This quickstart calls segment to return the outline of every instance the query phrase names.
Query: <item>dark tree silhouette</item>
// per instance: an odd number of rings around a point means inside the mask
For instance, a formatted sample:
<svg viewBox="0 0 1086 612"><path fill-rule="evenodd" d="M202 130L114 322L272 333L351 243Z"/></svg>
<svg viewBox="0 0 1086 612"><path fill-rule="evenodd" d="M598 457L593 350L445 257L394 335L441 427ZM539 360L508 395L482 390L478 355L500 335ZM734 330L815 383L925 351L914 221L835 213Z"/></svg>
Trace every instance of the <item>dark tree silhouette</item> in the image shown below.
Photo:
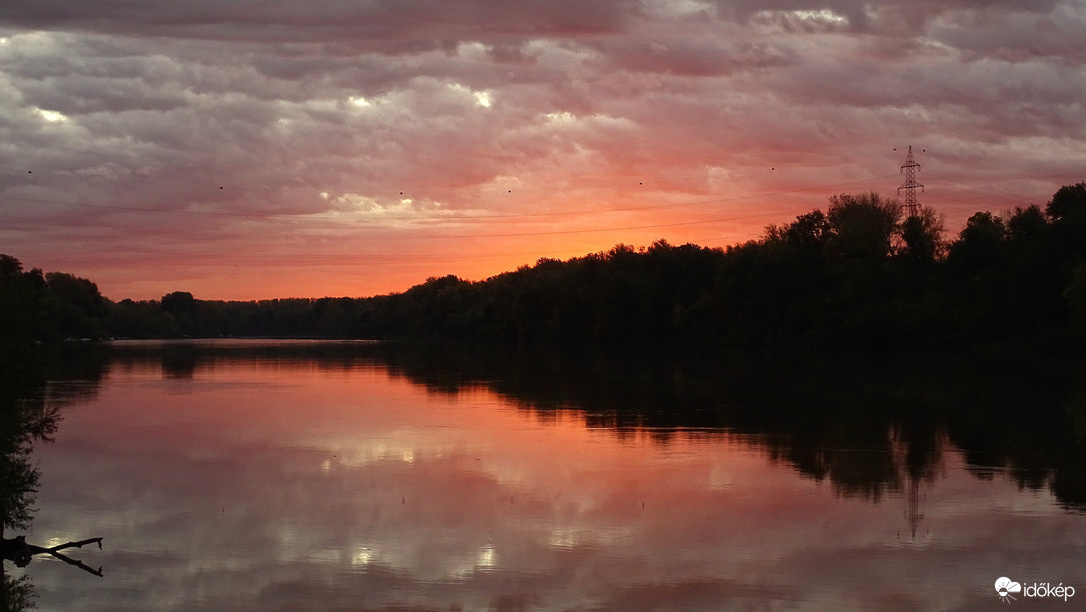
<svg viewBox="0 0 1086 612"><path fill-rule="evenodd" d="M831 231L828 247L832 256L846 260L877 261L892 255L892 245L894 236L902 217L902 206L897 200L886 200L874 192L860 195L840 194L830 198L830 205L827 216Z"/></svg>
<svg viewBox="0 0 1086 612"><path fill-rule="evenodd" d="M1082 273L1076 272L1086 259L1086 182L1060 188L1046 207L1026 206L1001 216L983 211L972 216L957 238L945 238L942 218L929 206L906 218L899 202L870 193L831 196L827 211L814 210L780 226L769 226L761 239L721 249L656 242L646 248L624 245L563 261L547 259L480 281L467 281L451 275L431 278L403 292L366 298L277 299L247 302L202 301L181 290L166 295L159 301L105 301L92 282L61 273L23 272L21 262L7 255L0 263L0 327L44 341L75 337L323 337L393 339L419 338L536 343L731 345L814 345L884 347L916 344L1036 341L1055 346L1083 327Z"/></svg>
<svg viewBox="0 0 1086 612"><path fill-rule="evenodd" d="M1076 184L1062 187L1054 194L1051 200L1047 203L1045 212L1051 219L1057 222L1073 220L1083 220L1086 216L1086 182L1081 182Z"/></svg>

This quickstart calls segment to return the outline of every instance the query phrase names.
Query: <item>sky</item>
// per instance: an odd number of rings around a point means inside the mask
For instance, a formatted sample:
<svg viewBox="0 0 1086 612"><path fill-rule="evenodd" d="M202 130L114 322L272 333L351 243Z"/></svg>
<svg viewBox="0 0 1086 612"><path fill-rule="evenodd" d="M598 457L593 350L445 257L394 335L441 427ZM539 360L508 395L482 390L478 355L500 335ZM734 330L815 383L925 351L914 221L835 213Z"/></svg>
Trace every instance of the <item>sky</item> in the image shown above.
<svg viewBox="0 0 1086 612"><path fill-rule="evenodd" d="M942 213L952 237L973 212L1045 203L1061 185L1086 181L1086 0L475 0L192 0L183 2L39 0L0 5L0 250L31 266L89 277L109 299L155 299L179 289L202 299L363 296L401 291L434 275L479 280L547 257L566 259L625 243L640 247L656 240L721 247L758 238L766 227L826 205L833 194L868 192L897 197L908 146L920 164L918 200Z"/></svg>

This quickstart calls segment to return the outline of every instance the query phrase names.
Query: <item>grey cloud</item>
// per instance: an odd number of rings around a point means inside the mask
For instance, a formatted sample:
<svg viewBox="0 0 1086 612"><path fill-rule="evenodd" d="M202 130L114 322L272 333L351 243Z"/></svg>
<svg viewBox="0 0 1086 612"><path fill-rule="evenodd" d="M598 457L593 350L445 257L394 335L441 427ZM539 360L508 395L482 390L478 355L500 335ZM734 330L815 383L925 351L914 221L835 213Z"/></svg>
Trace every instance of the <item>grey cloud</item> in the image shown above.
<svg viewBox="0 0 1086 612"><path fill-rule="evenodd" d="M745 70L786 66L796 61L789 49L766 42L746 42L730 44L709 40L692 41L679 39L660 41L643 41L627 39L613 44L600 43L596 48L617 68L639 72L655 72L697 77L726 75Z"/></svg>
<svg viewBox="0 0 1086 612"><path fill-rule="evenodd" d="M55 80L51 79L28 83L24 86L23 91L26 101L44 109L58 111L66 115L78 115L92 113L108 113L132 111L169 111L185 105L184 92L169 88L156 87L138 79L112 78L95 78L72 76Z"/></svg>
<svg viewBox="0 0 1086 612"><path fill-rule="evenodd" d="M848 30L851 23L839 21L836 15L828 16L801 16L787 11L762 11L752 15L749 20L753 24L770 28L775 28L785 32L794 33L827 33Z"/></svg>
<svg viewBox="0 0 1086 612"><path fill-rule="evenodd" d="M851 30L862 31L869 29L870 23L870 16L868 12L869 3L852 0L836 0L824 1L802 0L716 0L719 12L739 21L748 21L760 13L767 11L805 11L818 12L824 10L829 10L848 19L848 25Z"/></svg>
<svg viewBox="0 0 1086 612"><path fill-rule="evenodd" d="M854 32L886 34L898 36L913 36L921 33L931 24L948 15L955 19L986 18L1012 12L1039 15L1047 14L1062 7L1076 6L1075 0L1043 0L1028 3L1014 0L878 0L867 2L856 0L815 1L811 0L716 0L717 13L735 21L773 23L787 30L800 31L832 31L837 27L815 19L798 19L796 12L816 13L827 10L848 20L847 29Z"/></svg>
<svg viewBox="0 0 1086 612"><path fill-rule="evenodd" d="M318 189L387 193L447 191L452 186L484 182L502 171L494 163L515 157L517 152L494 149L501 130L535 116L536 92L497 94L495 109L479 109L473 90L456 82L458 72L468 83L494 80L474 61L432 53L401 66L360 58L279 57L266 52L255 56L255 67L227 58L194 62L152 54L142 59L130 48L126 57L115 48L107 58L38 57L51 67L47 77L21 56L7 64L25 103L65 114L72 120L67 135L57 131L53 145L36 147L65 160L61 166L41 159L34 165L44 179L47 169L105 178L96 168L107 162L131 171L152 169L156 181L114 181L115 190L105 181L86 183L80 189L88 193L102 189L97 199L125 206L183 208L209 198L230 204L235 212L248 209L313 211L299 201L297 192L276 192L308 185L311 206L323 206L315 197ZM532 89L559 76L554 70L532 66L525 85ZM364 95L374 102L370 108L351 107L350 95ZM232 195L208 196L217 183L227 184ZM237 190L260 185L245 202ZM60 57L63 44L49 47ZM111 77L114 68L128 78ZM419 76L411 72L434 73L434 77ZM23 132L34 133L32 126L23 126Z"/></svg>
<svg viewBox="0 0 1086 612"><path fill-rule="evenodd" d="M1082 104L1081 91L1086 90L1086 72L1080 68L1036 62L1018 63L988 60L963 64L944 62L934 65L915 63L889 71L874 62L849 64L829 61L811 61L796 71L775 75L773 89L797 103L833 105L856 108L894 107L898 108L921 107L931 117L952 117L956 107L972 114L974 121L989 121L993 134L1002 137L1026 135L1059 137L1082 133L1081 128L1067 121ZM964 125L957 123L954 130L963 129Z"/></svg>
<svg viewBox="0 0 1086 612"><path fill-rule="evenodd" d="M509 34L530 37L595 35L619 30L637 5L627 0L585 3L574 0L533 0L515 3L471 2L444 2L437 0L384 1L361 3L348 0L316 3L276 2L191 2L163 5L127 0L98 3L92 8L84 3L67 0L11 5L0 11L0 23L11 26L216 40L243 40L273 42L346 40L362 48L390 52L406 52L442 48L446 41L481 39Z"/></svg>
<svg viewBox="0 0 1086 612"><path fill-rule="evenodd" d="M1030 3L1027 10L1019 9L1007 12L963 13L948 16L933 23L928 33L931 38L963 52L970 59L990 58L1011 62L1033 61L1038 59L1053 58L1070 64L1079 65L1086 61L1086 47L1082 44L1086 23L1086 5L1065 4L1046 12L1029 11L1037 6Z"/></svg>

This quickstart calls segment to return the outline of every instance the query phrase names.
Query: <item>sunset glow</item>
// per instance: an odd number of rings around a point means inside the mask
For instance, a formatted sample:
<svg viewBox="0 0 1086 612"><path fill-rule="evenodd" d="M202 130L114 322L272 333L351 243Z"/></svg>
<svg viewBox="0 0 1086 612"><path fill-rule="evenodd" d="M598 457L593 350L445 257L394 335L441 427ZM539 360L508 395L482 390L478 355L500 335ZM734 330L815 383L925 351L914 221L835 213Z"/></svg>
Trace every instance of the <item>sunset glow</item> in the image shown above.
<svg viewBox="0 0 1086 612"><path fill-rule="evenodd" d="M902 0L763 3L740 0L536 1L509 3L348 2L187 4L120 2L92 11L71 0L5 4L0 15L0 250L31 266L89 277L109 299L152 299L180 289L203 299L362 296L401 291L434 275L477 280L547 257L566 259L625 243L640 246L658 239L720 247L758 238L767 224L787 222L841 192L896 194L906 147L913 145L926 189L920 201L945 214L947 230L955 234L973 212L1045 203L1057 187L1085 180L1086 5L1076 0L994 6L976 0L906 2Z"/></svg>

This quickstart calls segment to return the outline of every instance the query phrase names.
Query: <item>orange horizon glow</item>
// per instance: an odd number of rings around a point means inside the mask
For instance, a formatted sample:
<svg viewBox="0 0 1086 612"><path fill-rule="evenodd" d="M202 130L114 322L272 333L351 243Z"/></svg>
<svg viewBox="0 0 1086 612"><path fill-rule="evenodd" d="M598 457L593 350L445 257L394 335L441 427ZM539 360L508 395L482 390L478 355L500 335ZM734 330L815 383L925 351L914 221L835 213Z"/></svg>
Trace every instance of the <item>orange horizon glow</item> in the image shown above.
<svg viewBox="0 0 1086 612"><path fill-rule="evenodd" d="M767 225L789 223L797 216L814 209L824 209L830 194L879 191L871 181L858 181L863 187L847 189L842 186L826 194L793 193L780 200L745 198L715 198L700 193L676 204L651 204L660 200L630 198L621 200L631 203L614 212L604 209L586 214L545 214L541 216L508 219L500 214L475 220L470 215L433 224L421 218L415 227L384 229L385 237L368 228L363 238L352 237L350 229L315 244L289 245L268 234L258 235L251 243L224 247L220 256L194 253L173 255L148 251L146 262L141 259L77 266L58 270L87 277L97 284L102 294L113 300L153 300L173 291L186 291L203 300L245 301L282 298L365 297L401 292L430 278L452 275L467 281L479 281L525 266L532 266L542 258L565 260L608 251L619 243L642 248L662 239L675 246L689 243L710 248L722 248L761 238ZM955 235L973 209L960 204L945 214L949 237ZM322 231L328 226L321 220L309 226L304 221L296 224L296 232ZM22 260L26 267L43 267L39 261Z"/></svg>
<svg viewBox="0 0 1086 612"><path fill-rule="evenodd" d="M288 5L228 7L139 5L93 17L64 3L0 8L0 128L8 145L0 148L0 251L32 267L89 278L110 300L149 300L179 290L206 300L361 297L404 291L432 276L454 275L474 282L545 258L570 259L625 244L645 247L658 239L720 248L758 238L768 224L785 224L841 193L873 192L896 197L907 146L913 145L925 190L919 201L943 214L952 238L972 213L1045 203L1059 187L1081 181L1086 131L1068 115L1086 89L1078 24L1086 25L1086 8L1068 0L1006 10L960 3L933 5L903 21L903 0L837 2L834 9L760 9L750 3L598 0L588 12L578 3L524 3L498 9L475 0L435 5L423 21L410 3L309 3L302 15Z"/></svg>
<svg viewBox="0 0 1086 612"><path fill-rule="evenodd" d="M151 300L173 291L188 291L201 300L253 300L283 298L362 297L401 292L430 278L451 275L474 282L535 263L542 258L565 260L609 250L619 243L643 248L660 239L676 245L690 243L715 249L760 238L766 225L790 221L789 206L750 199L722 197L697 193L663 205L660 200L677 200L676 194L648 194L631 192L630 197L612 197L622 206L583 206L570 213L553 210L556 204L542 197L545 213L466 213L452 217L426 216L355 231L352 219L322 217L289 221L296 235L328 233L313 244L290 245L271 233L257 233L250 244L225 245L221 255L195 252L171 254L165 249L143 248L138 259L111 265L104 261L84 268L59 270L89 278L111 300ZM25 267L43 267L39 262L23 260ZM809 210L793 203L797 215ZM518 200L521 209L533 210Z"/></svg>

